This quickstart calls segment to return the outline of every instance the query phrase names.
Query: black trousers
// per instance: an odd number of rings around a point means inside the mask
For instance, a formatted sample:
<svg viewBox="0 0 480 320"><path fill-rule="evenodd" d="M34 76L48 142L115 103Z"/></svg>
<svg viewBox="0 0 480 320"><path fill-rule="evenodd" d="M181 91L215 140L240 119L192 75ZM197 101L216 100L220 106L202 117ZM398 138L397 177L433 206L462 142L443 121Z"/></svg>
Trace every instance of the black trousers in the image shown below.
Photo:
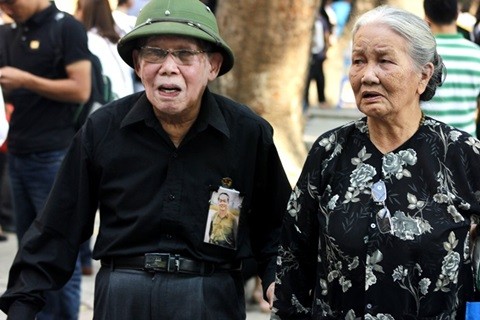
<svg viewBox="0 0 480 320"><path fill-rule="evenodd" d="M127 269L112 269L102 266L96 277L95 288L94 319L103 320L193 320L216 320L220 319L237 320L246 320L244 290L242 277L240 271L217 272L209 276L203 276L169 273L151 273L143 271Z"/></svg>
<svg viewBox="0 0 480 320"><path fill-rule="evenodd" d="M9 176L7 172L7 158L6 153L0 152L0 226L6 231L14 231L15 227L14 214L13 215L11 188Z"/></svg>
<svg viewBox="0 0 480 320"><path fill-rule="evenodd" d="M325 92L325 78L324 74L323 65L325 58L322 56L312 55L308 72L308 76L304 93L304 99L306 104L309 105L308 97L309 99L309 92L310 82L315 79L317 92L318 102L322 103L326 101Z"/></svg>

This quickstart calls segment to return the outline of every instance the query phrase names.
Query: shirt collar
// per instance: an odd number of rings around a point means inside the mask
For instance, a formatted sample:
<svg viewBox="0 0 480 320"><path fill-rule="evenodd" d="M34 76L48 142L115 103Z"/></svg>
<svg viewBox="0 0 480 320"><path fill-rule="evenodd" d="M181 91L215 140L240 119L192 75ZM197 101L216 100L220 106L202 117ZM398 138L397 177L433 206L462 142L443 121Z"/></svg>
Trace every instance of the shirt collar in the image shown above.
<svg viewBox="0 0 480 320"><path fill-rule="evenodd" d="M220 132L224 134L228 138L230 138L230 132L228 127L224 116L213 94L212 94L207 87L203 96L201 108L196 122L196 127L198 131L205 129L210 126L216 129Z"/></svg>
<svg viewBox="0 0 480 320"><path fill-rule="evenodd" d="M446 39L465 39L463 35L460 33L453 33L449 34L443 33L437 33L439 34L435 34L436 39L437 38Z"/></svg>
<svg viewBox="0 0 480 320"><path fill-rule="evenodd" d="M199 132L204 130L210 126L214 128L223 134L228 138L230 138L230 132L224 116L213 94L207 88L204 93L202 99L200 111L196 121L191 130ZM122 121L121 124L121 128L132 124L144 121L150 121L155 118L152 105L147 98L145 93L143 93Z"/></svg>

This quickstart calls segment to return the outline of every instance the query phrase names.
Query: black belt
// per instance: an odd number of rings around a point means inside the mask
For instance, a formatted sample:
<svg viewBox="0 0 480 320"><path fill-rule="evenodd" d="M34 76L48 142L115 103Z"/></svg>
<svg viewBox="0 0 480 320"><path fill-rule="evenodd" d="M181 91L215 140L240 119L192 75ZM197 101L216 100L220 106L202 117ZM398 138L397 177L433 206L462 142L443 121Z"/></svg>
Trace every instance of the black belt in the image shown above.
<svg viewBox="0 0 480 320"><path fill-rule="evenodd" d="M176 254L162 253L147 253L143 256L106 258L101 260L101 265L105 267L124 269L132 269L150 272L182 273L202 275L210 275L217 271L241 271L241 262L233 263L217 264L189 259Z"/></svg>

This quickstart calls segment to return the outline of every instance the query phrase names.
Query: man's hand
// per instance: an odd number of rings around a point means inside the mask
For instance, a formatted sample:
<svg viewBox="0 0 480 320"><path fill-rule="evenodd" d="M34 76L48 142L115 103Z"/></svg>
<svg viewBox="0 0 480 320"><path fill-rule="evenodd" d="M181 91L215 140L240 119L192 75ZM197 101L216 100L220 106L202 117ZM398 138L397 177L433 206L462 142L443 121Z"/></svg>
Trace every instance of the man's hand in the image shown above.
<svg viewBox="0 0 480 320"><path fill-rule="evenodd" d="M29 75L29 73L16 68L9 66L0 68L0 83L5 91L9 91L14 89L21 88Z"/></svg>
<svg viewBox="0 0 480 320"><path fill-rule="evenodd" d="M0 83L3 89L7 93L12 90L22 88L29 90L41 96L52 100L73 103L83 103L87 101L91 93L91 64L89 60L80 60L66 66L67 78L57 79L44 78L20 69L8 66L0 68Z"/></svg>

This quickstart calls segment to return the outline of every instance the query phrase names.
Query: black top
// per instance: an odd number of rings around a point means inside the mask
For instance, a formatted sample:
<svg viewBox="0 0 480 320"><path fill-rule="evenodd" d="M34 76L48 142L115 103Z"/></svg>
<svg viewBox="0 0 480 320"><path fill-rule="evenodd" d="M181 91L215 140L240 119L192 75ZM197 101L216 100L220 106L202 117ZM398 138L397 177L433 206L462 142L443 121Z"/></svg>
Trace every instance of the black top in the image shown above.
<svg viewBox="0 0 480 320"><path fill-rule="evenodd" d="M52 79L66 78L65 66L80 60L88 59L87 35L83 26L70 15L59 11L53 2L48 8L33 16L23 24L17 25L16 29L11 30L14 34L9 50L9 65L29 72L40 77ZM75 133L73 122L74 112L78 104L56 101L52 100L26 89L15 89L9 96L9 100L15 108L11 118L8 140L9 151L15 154L48 151L67 148ZM55 48L61 40L62 45L64 63L55 63ZM62 14L65 15L61 36L51 31L56 30L53 26ZM62 38L55 41L54 36Z"/></svg>
<svg viewBox="0 0 480 320"><path fill-rule="evenodd" d="M368 138L366 118L351 123L323 134L313 145L291 198L284 221L280 247L275 292L277 299L274 304L275 319L465 319L466 302L473 300L474 281L472 275L471 251L469 230L472 223L478 223L480 215L480 142L466 133L426 116L425 122L411 138L394 150L383 155Z"/></svg>
<svg viewBox="0 0 480 320"><path fill-rule="evenodd" d="M30 308L41 307L41 298L38 292L53 286L58 287L65 283L73 270L79 245L91 236L98 202L100 211L100 226L93 252L95 260L110 257L141 255L148 252L169 252L204 261L223 263L234 262L255 255L259 264L259 273L265 284L273 283L279 232L283 214L291 190L273 142L271 126L245 106L205 91L199 116L179 147L175 147L155 116L151 105L142 91L107 105L93 114L75 137L61 168L45 210L25 235L23 243L12 268L7 291L0 300L0 307L5 311L12 302L30 304ZM212 192L218 190L223 178L231 178L231 188L239 191L243 199L239 217L239 226L236 250L204 242ZM54 283L45 278L44 274L52 275ZM52 253L59 255L52 259Z"/></svg>

